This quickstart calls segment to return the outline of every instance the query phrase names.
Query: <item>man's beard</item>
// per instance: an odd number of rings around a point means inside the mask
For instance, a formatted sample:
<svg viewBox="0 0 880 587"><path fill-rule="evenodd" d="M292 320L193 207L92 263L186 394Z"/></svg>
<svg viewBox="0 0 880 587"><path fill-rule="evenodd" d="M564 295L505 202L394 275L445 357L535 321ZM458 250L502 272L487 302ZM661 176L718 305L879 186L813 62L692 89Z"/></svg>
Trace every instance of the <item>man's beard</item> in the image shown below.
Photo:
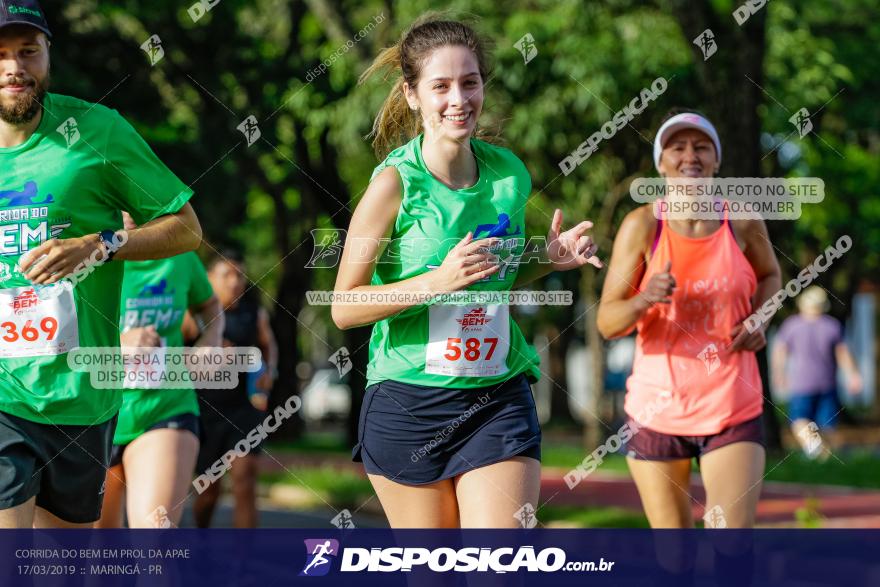
<svg viewBox="0 0 880 587"><path fill-rule="evenodd" d="M26 78L13 78L9 84L27 84L30 80L33 85L33 93L14 97L11 106L0 98L0 119L6 123L15 126L20 126L31 122L40 111L49 85L50 77L48 72L43 82Z"/></svg>

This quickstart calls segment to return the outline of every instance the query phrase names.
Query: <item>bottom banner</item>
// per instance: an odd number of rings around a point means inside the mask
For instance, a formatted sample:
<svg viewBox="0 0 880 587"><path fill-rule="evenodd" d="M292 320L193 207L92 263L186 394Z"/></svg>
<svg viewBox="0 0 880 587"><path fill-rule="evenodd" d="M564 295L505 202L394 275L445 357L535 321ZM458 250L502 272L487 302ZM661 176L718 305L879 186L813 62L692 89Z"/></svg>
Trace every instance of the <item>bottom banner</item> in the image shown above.
<svg viewBox="0 0 880 587"><path fill-rule="evenodd" d="M678 587L699 586L839 586L880 585L880 532L868 530L533 530L300 530L209 530L177 529L169 530L0 530L0 585L172 585L225 586L346 585L369 586L521 585L636 586Z"/></svg>

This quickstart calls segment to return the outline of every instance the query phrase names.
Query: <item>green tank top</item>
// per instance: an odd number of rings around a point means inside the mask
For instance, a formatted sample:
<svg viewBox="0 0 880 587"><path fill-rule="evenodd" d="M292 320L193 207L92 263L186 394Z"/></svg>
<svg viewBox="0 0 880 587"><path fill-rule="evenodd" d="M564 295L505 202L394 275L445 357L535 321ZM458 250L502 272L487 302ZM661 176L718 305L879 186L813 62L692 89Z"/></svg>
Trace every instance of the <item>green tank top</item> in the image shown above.
<svg viewBox="0 0 880 587"><path fill-rule="evenodd" d="M214 294L204 266L195 251L165 259L142 261L125 261L121 299L120 329L154 326L161 339L164 347L179 348L184 346L182 327L186 309L206 303ZM158 422L182 414L190 413L198 415L199 409L195 391L191 388L165 389L148 389L126 388L123 394L123 403L119 413L113 444L122 445L130 443Z"/></svg>
<svg viewBox="0 0 880 587"><path fill-rule="evenodd" d="M512 288L525 245L525 211L527 198L531 190L531 178L525 166L510 150L471 138L471 146L478 165L479 177L475 186L453 191L431 175L422 158L422 134L389 154L373 173L373 178L387 166L395 166L402 180L402 200L389 242L378 261L371 281L373 285L392 284L438 268L450 249L470 231L475 239L499 236L502 245L493 251L501 258L503 268L490 277L467 288L487 298ZM415 306L375 324L371 335L367 373L368 385L387 380L434 387L455 388L476 388L500 383L523 373L534 383L540 374L538 354L526 341L510 314L508 304L480 298L476 303L434 303Z"/></svg>

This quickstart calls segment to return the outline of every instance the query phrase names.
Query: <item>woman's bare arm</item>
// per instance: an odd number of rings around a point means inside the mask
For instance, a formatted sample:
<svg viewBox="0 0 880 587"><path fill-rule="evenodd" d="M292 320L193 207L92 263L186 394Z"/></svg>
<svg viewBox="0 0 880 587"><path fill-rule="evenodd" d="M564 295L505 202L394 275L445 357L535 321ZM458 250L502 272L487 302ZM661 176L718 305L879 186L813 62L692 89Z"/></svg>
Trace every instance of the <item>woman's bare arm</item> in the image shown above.
<svg viewBox="0 0 880 587"><path fill-rule="evenodd" d="M752 300L752 312L757 309L781 288L781 271L770 241L766 226L763 220L734 221L734 227L737 233L745 241L744 255L752 267L757 279L757 287ZM743 350L750 351L758 351L766 345L766 339L764 334L767 324L751 332L741 323L732 330L732 341L730 347L731 351Z"/></svg>
<svg viewBox="0 0 880 587"><path fill-rule="evenodd" d="M653 236L656 223L650 208L643 206L629 213L625 218L615 238L600 301L597 319L598 328L604 338L614 338L628 334L641 316L652 304L643 297L638 295L638 286L646 270L645 252L648 234Z"/></svg>
<svg viewBox="0 0 880 587"><path fill-rule="evenodd" d="M335 294L362 293L372 295L365 303L350 304L334 302L331 309L333 321L341 329L368 325L425 302L427 296L434 293L456 291L497 272L499 268L498 257L484 250L497 242L497 238L473 240L470 233L450 251L439 268L395 283L382 285L369 285L377 262L383 251L392 232L402 199L402 188L397 169L388 166L371 183L354 213L348 231L335 287ZM396 300L405 299L401 302L386 303L375 294L387 294L392 292L396 294Z"/></svg>

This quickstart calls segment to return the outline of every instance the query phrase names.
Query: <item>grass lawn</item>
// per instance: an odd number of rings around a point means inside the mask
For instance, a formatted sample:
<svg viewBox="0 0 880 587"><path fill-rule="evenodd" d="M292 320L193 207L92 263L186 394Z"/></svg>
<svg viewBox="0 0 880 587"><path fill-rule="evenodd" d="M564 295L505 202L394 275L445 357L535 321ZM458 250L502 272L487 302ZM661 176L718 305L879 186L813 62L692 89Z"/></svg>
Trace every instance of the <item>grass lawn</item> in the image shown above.
<svg viewBox="0 0 880 587"><path fill-rule="evenodd" d="M351 447L346 444L340 434L320 433L310 433L304 437L295 441L288 441L268 442L266 446L271 451L297 452L312 453L328 453L351 454Z"/></svg>
<svg viewBox="0 0 880 587"><path fill-rule="evenodd" d="M799 453L768 454L766 481L774 481L847 486L859 488L880 489L880 457L867 450L861 449L837 454L824 463L810 461ZM330 454L348 458L351 449L338 439L337 435L313 435L299 441L269 444L269 450ZM545 467L574 468L583 460L587 453L579 445L545 442L542 446L542 463ZM624 457L618 454L606 456L599 471L629 474Z"/></svg>
<svg viewBox="0 0 880 587"><path fill-rule="evenodd" d="M583 508L567 506L563 507L545 506L538 511L537 516L541 523L547 526L553 525L553 522L562 522L566 526L582 528L649 528L648 521L642 513L614 507L602 508Z"/></svg>
<svg viewBox="0 0 880 587"><path fill-rule="evenodd" d="M292 472L265 473L260 475L259 479L261 483L270 485L278 483L300 487L309 491L303 494L318 507L326 502L338 509L348 508L353 509L358 507L374 494L371 484L366 478L353 473L327 467L319 468L299 468Z"/></svg>
<svg viewBox="0 0 880 587"><path fill-rule="evenodd" d="M336 508L357 509L374 494L369 481L355 474L343 472L329 468L306 468L295 470L295 475L290 473L266 473L259 476L262 483L291 485L308 490L304 494L315 507L321 507L325 501ZM541 523L547 525L558 522L567 527L624 528L648 528L647 519L640 513L617 508L590 508L546 506L539 510L538 517Z"/></svg>
<svg viewBox="0 0 880 587"><path fill-rule="evenodd" d="M832 457L825 463L810 461L799 453L768 455L766 480L812 484L839 485L860 488L880 489L880 458L865 450L837 454L839 459ZM260 476L261 483L291 485L304 489L303 494L318 507L325 501L337 508L357 508L374 494L372 487L367 479L356 473L329 467L300 467L292 472L265 473ZM557 522L562 526L609 528L648 528L647 521L642 513L616 508L584 508L548 505L539 509L538 518L543 525ZM269 446L269 451L323 454L335 458L349 458L350 449L333 436L315 436L293 443L275 443ZM573 468L583 460L585 453L579 446L548 442L542 446L543 466L567 469ZM628 475L625 457L615 454L606 457L599 469L605 472Z"/></svg>
<svg viewBox="0 0 880 587"><path fill-rule="evenodd" d="M809 460L800 453L769 454L767 458L766 481L791 482L809 484L835 485L871 489L880 489L880 457L866 450L862 449L841 453L831 457L824 463ZM548 443L542 446L542 465L565 468L573 468L582 461L585 455L582 449L575 447ZM629 473L624 456L617 454L606 456L599 470L609 472ZM696 463L693 468L697 472Z"/></svg>
<svg viewBox="0 0 880 587"><path fill-rule="evenodd" d="M867 489L880 489L880 458L866 450L860 450L834 455L823 464L808 459L801 454L769 456L767 467L767 480L771 481L794 482L812 484L839 485Z"/></svg>

